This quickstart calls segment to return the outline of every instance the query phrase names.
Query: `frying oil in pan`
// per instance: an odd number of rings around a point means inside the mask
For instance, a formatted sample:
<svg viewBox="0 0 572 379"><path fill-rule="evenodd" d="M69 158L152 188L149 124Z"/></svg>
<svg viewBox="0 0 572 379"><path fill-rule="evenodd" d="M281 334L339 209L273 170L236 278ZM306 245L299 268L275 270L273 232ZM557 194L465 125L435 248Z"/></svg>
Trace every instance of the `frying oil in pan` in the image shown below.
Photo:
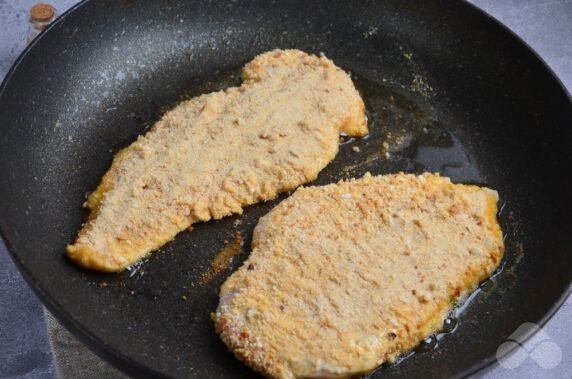
<svg viewBox="0 0 572 379"><path fill-rule="evenodd" d="M379 167L385 171L376 170L375 174L382 174L401 171L414 173L431 172L438 172L456 182L473 183L483 183L476 161L447 125L448 121L439 119L436 111L430 106L431 100L420 96L413 97L409 94L354 75L352 77L366 104L370 134L367 138L355 141L362 153L360 165Z"/></svg>
<svg viewBox="0 0 572 379"><path fill-rule="evenodd" d="M342 179L359 178L369 171L374 175L379 175L403 171L411 173L438 172L450 178L455 182L485 184L476 161L453 131L452 123L439 117L439 113L432 108L430 99L397 87L386 85L352 74L352 78L366 104L369 129L369 135L363 138L355 138L344 136L340 138L340 150L334 161L324 169L319 178L312 184L319 185L336 182ZM147 114L138 115L144 125L151 125L159 119L162 114L181 101L205 93L222 90L234 86L240 85L240 74L238 69L223 72L214 71L207 81L188 83L189 91L169 107L161 107L149 100L150 110ZM462 322L462 313L483 290L492 278L485 282L463 302L453 310L445 321L441 331L423 341L422 344L395 362L391 367L416 354L427 352L437 348L443 339L457 329L458 324ZM202 283L217 295L220 284L246 259L248 253L234 257L231 271L227 270L212 274L208 282ZM249 252L249 243L256 219L251 220L245 215L254 212L254 206L249 210L245 210L239 232L245 236L245 250ZM203 328L208 322L206 316L201 312L194 316ZM388 365L384 365L365 376L374 377L381 374ZM213 251L209 267L216 263L217 253ZM502 270L498 269L496 275Z"/></svg>

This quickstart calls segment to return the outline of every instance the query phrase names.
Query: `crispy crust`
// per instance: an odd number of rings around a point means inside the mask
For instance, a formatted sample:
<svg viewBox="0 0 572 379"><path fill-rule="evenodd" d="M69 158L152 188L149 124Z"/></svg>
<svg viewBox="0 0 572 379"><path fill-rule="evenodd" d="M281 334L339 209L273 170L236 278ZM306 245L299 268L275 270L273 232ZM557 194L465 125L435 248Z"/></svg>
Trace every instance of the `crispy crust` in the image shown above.
<svg viewBox="0 0 572 379"><path fill-rule="evenodd" d="M318 174L337 154L339 132L360 136L367 134L364 105L349 76L326 58L309 55L297 50L277 50L258 56L243 68L244 83L239 87L205 95L186 101L164 115L147 134L117 154L101 183L85 204L91 212L75 243L67 247L67 256L82 267L104 271L121 271L163 245L195 222L216 219L242 212L243 206L275 198L281 192L292 190L304 183L314 180Z"/></svg>
<svg viewBox="0 0 572 379"><path fill-rule="evenodd" d="M221 289L219 306L214 317L216 330L229 348L238 358L266 376L276 378L345 377L370 371L384 362L390 362L441 328L444 320L454 305L494 272L503 256L502 232L496 219L498 195L495 191L475 186L452 184L449 179L431 174L419 176L399 174L359 179L321 187L301 188L260 220L253 235L253 251L244 265L225 282Z"/></svg>

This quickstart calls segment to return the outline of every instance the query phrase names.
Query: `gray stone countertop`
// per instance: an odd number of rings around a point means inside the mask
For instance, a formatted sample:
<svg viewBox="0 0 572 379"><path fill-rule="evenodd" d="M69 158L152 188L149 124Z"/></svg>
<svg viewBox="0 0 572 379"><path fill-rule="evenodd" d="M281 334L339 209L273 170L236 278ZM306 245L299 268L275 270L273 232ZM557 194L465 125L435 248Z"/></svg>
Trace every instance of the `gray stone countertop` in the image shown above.
<svg viewBox="0 0 572 379"><path fill-rule="evenodd" d="M4 244L0 241L0 326L0 378L55 378L55 372L46 332L41 304L25 283L7 253ZM539 53L572 93L572 0L470 0L511 28ZM542 337L532 339L512 360L502 361L491 370L477 375L478 378L572 378L572 300L571 296L538 335ZM4 77L11 65L26 45L27 11L37 0L0 0L0 80ZM75 4L77 0L50 0L60 13Z"/></svg>

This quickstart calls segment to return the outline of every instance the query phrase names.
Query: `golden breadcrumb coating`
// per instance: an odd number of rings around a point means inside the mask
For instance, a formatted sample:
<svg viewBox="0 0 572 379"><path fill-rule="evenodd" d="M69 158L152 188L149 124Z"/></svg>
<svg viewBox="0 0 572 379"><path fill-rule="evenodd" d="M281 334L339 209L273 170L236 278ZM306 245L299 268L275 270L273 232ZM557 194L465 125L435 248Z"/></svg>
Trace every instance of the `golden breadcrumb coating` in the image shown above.
<svg viewBox="0 0 572 379"><path fill-rule="evenodd" d="M244 82L241 86L200 96L184 102L165 114L148 133L117 154L99 186L85 203L91 212L75 243L67 247L67 256L83 267L104 271L121 271L171 240L180 232L196 222L220 218L242 212L243 206L275 198L281 192L288 191L315 179L319 173L337 154L340 131L357 137L367 134L363 102L348 75L326 58L309 55L297 50L276 50L258 56L243 68Z"/></svg>
<svg viewBox="0 0 572 379"><path fill-rule="evenodd" d="M214 318L216 329L225 343L239 359L270 378L344 377L367 372L411 349L442 327L444 320L458 300L473 290L497 268L503 256L502 233L496 218L498 196L495 191L470 185L453 184L449 179L432 174L416 175L402 174L372 177L368 174L363 178L320 187L301 188L260 220L254 232L251 254L242 267L225 282L220 291L220 302Z"/></svg>

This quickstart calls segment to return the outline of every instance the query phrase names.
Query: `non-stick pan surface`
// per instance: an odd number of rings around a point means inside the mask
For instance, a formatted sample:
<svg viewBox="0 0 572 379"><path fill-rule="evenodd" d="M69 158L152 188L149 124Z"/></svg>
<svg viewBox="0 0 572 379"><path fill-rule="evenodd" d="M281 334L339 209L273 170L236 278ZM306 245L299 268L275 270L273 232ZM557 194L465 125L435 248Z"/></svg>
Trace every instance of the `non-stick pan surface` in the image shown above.
<svg viewBox="0 0 572 379"><path fill-rule="evenodd" d="M217 289L230 273L209 274L211 260L240 233L245 239L244 253L233 261L233 270L246 258L252 230L258 219L287 196L247 208L242 216L197 225L192 232L184 232L137 268L120 274L103 274L80 269L67 261L63 254L87 215L80 205L106 171L114 154L144 132L163 112L188 97L239 83L239 68L257 54L274 48L296 48L326 55L351 74L367 105L371 135L366 139L345 141L338 155L313 184L325 184L366 173L439 172L458 182L485 184L501 194L501 219L506 235L506 258L502 270L484 285L458 316L456 330L440 337L437 348L428 347L392 367L382 367L373 377L436 377L466 375L494 361L496 348L523 322L545 323L566 296L572 276L572 194L571 178L572 104L564 88L535 54L506 29L465 2L454 1L200 1L196 0L86 1L62 17L27 50L9 74L0 91L0 226L2 235L20 270L49 309L88 346L122 369L137 376L160 375L183 377L252 377L253 373L233 358L216 335L209 317L217 304Z"/></svg>

